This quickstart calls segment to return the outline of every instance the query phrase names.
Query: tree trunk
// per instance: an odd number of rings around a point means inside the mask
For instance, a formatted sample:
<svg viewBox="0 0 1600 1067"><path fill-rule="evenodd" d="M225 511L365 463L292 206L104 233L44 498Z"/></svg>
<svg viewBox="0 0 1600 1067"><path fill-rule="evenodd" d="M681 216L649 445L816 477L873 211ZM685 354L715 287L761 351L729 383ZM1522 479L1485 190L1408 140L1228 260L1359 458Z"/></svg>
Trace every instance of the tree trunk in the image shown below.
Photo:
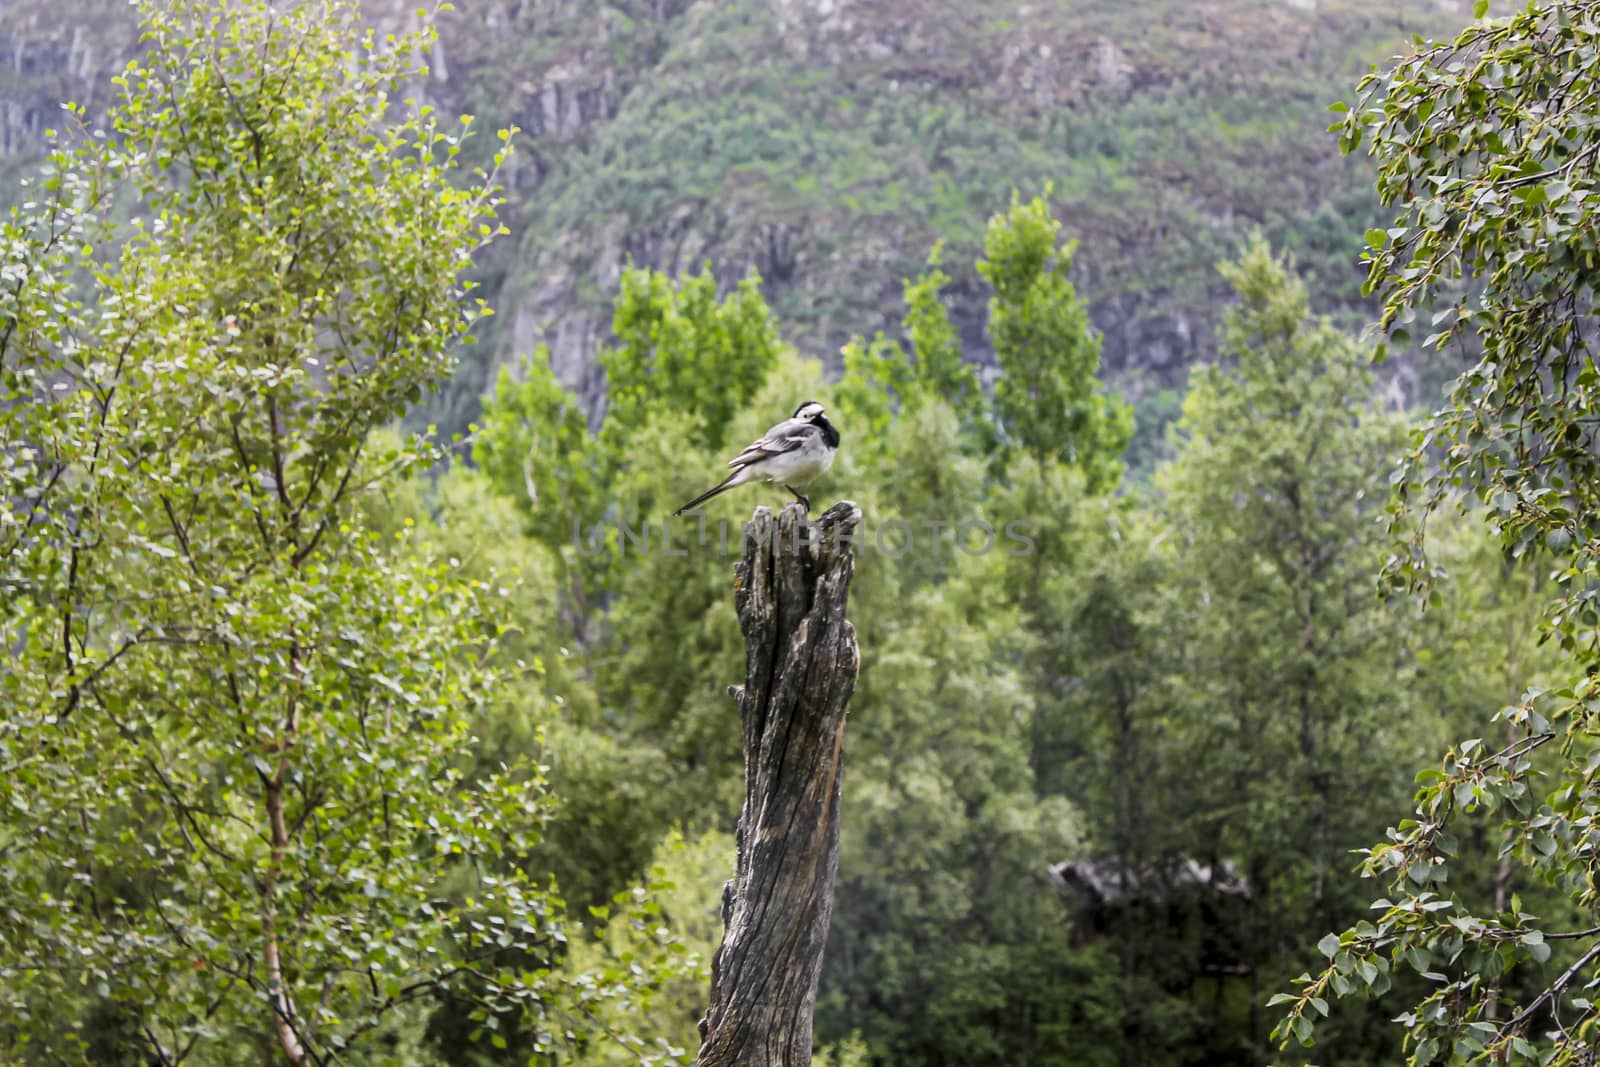
<svg viewBox="0 0 1600 1067"><path fill-rule="evenodd" d="M810 1067L814 1002L831 912L838 858L841 775L845 715L860 663L854 629L844 616L853 567L852 538L862 518L856 505L841 501L808 527L801 507L790 504L777 519L760 507L745 528L744 557L736 567L735 600L748 655L745 685L729 687L739 706L743 725L746 795L737 830L738 854L735 876L723 892L724 938L713 960L710 1008L701 1023L700 1067Z"/></svg>

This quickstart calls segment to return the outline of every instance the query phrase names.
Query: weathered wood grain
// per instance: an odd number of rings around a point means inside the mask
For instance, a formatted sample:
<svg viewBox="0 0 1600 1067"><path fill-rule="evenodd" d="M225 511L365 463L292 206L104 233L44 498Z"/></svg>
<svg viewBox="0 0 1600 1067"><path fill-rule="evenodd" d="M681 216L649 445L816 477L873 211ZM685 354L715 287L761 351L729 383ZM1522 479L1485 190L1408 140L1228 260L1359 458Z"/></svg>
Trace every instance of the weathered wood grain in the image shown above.
<svg viewBox="0 0 1600 1067"><path fill-rule="evenodd" d="M746 526L743 561L736 565L735 601L747 647L746 681L729 689L739 704L743 726L747 790L737 832L738 854L735 876L723 894L724 939L713 960L710 1008L701 1023L700 1067L810 1067L814 999L830 920L838 857L842 758L846 711L860 664L854 630L844 615L854 559L851 541L862 517L855 504L841 501L810 525L798 504L785 508L777 519L760 507Z"/></svg>

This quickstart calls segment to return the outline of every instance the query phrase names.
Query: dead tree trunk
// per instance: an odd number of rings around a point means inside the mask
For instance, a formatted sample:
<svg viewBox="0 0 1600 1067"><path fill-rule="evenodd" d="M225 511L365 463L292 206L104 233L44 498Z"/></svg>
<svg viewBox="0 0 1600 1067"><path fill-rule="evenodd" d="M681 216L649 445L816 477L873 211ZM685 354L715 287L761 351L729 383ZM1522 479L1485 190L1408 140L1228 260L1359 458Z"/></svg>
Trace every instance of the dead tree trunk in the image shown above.
<svg viewBox="0 0 1600 1067"><path fill-rule="evenodd" d="M735 599L747 652L746 682L729 689L741 708L747 792L737 830L738 852L735 876L723 892L724 938L713 960L710 1008L701 1023L700 1067L810 1067L814 1001L831 913L838 858L842 752L846 711L860 665L855 633L844 615L854 559L850 540L862 518L854 504L842 501L809 527L798 505L787 506L776 520L762 507L745 527L744 560L736 566Z"/></svg>

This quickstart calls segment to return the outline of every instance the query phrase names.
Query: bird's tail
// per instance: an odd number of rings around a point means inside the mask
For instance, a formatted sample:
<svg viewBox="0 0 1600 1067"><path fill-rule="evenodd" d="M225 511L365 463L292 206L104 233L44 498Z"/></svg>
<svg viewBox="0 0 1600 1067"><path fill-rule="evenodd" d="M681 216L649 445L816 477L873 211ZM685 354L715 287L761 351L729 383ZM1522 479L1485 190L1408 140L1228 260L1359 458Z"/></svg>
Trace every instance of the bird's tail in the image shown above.
<svg viewBox="0 0 1600 1067"><path fill-rule="evenodd" d="M743 468L732 473L718 485L696 497L678 509L673 513L674 517L679 517L688 511L730 489L741 483L738 480L740 475L744 473Z"/></svg>

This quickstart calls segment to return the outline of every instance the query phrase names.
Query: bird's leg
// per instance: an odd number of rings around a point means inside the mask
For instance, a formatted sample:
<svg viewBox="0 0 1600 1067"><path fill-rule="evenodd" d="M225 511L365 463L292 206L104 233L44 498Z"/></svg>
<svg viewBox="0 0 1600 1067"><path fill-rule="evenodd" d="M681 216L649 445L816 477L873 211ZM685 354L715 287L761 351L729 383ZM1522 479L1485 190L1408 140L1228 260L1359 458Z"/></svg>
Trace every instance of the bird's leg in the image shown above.
<svg viewBox="0 0 1600 1067"><path fill-rule="evenodd" d="M810 506L808 498L790 486L785 486L795 497L802 505L807 512L809 512Z"/></svg>

